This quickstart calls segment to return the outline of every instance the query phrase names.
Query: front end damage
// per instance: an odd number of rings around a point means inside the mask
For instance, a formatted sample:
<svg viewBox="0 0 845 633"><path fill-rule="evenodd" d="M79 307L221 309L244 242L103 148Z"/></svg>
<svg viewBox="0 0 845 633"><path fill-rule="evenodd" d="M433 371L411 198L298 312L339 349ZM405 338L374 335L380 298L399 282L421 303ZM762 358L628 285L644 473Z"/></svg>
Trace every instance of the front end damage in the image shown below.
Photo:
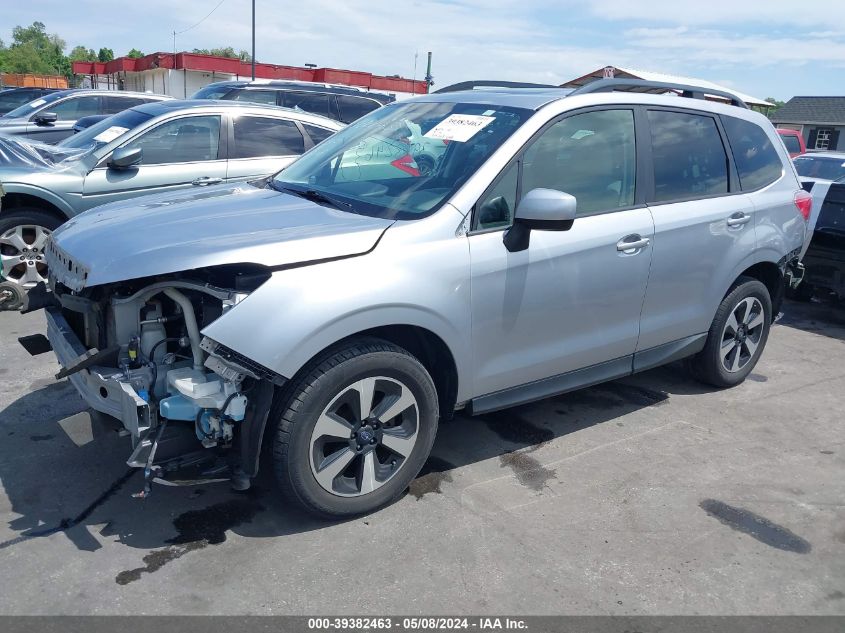
<svg viewBox="0 0 845 633"><path fill-rule="evenodd" d="M236 489L247 489L258 468L258 455L275 387L286 379L201 335L200 330L236 306L271 275L267 270L255 265L230 265L84 288L87 272L64 255L54 244L48 251L51 298L46 309L47 335L62 368L56 378L67 377L92 409L118 419L133 442L127 464L144 470L145 486L140 496L149 495L151 483L181 485L230 480Z"/></svg>

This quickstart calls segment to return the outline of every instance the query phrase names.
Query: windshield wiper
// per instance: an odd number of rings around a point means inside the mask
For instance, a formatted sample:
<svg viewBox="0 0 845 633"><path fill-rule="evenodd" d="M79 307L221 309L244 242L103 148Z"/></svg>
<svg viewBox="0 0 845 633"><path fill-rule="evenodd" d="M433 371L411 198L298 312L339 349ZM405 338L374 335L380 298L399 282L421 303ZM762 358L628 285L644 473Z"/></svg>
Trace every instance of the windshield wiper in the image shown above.
<svg viewBox="0 0 845 633"><path fill-rule="evenodd" d="M352 205L347 202L339 200L319 191L312 189L301 190L294 188L282 186L271 181L271 186L275 189L279 191L290 193L314 202L330 206L340 210L352 209Z"/></svg>

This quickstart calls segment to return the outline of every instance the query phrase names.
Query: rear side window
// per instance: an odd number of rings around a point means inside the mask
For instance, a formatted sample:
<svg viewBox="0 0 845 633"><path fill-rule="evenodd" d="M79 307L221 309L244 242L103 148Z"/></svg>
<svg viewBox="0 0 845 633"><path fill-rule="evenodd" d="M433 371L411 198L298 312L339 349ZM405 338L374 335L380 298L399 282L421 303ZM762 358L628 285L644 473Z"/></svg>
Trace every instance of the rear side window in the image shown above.
<svg viewBox="0 0 845 633"><path fill-rule="evenodd" d="M302 124L315 145L321 142L333 134L335 131L306 124Z"/></svg>
<svg viewBox="0 0 845 633"><path fill-rule="evenodd" d="M103 114L115 114L124 110L146 103L147 101L141 98L107 96L109 97L105 97L105 104L103 110Z"/></svg>
<svg viewBox="0 0 845 633"><path fill-rule="evenodd" d="M296 125L292 121L279 119L249 116L242 116L235 119L233 127L235 150L229 154L231 158L248 158L268 156L277 156L298 155L304 152L304 142L303 137Z"/></svg>
<svg viewBox="0 0 845 633"><path fill-rule="evenodd" d="M304 111L325 116L329 116L329 95L324 93L298 92L286 92L284 95L284 106L291 108L298 108Z"/></svg>
<svg viewBox="0 0 845 633"><path fill-rule="evenodd" d="M782 175L783 167L780 159L768 135L756 124L729 116L723 116L722 121L726 131L739 176L741 188L747 191L759 189L775 181ZM793 137L781 137L787 140L792 141L797 145L797 139Z"/></svg>
<svg viewBox="0 0 845 633"><path fill-rule="evenodd" d="M651 134L654 165L655 202L665 202L728 193L727 156L715 120L708 116L666 111L648 111Z"/></svg>
<svg viewBox="0 0 845 633"><path fill-rule="evenodd" d="M222 97L225 100L230 100L270 105L277 105L276 91L268 90L236 90Z"/></svg>
<svg viewBox="0 0 845 633"><path fill-rule="evenodd" d="M379 104L371 99L361 98L352 96L338 95L337 98L340 111L340 121L346 123L350 123L374 110L378 109Z"/></svg>

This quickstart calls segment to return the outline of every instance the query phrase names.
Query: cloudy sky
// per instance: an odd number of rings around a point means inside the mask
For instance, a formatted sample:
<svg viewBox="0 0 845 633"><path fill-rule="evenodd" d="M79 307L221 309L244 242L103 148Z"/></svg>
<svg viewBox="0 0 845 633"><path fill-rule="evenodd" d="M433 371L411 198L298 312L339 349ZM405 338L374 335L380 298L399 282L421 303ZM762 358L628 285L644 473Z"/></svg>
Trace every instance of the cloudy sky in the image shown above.
<svg viewBox="0 0 845 633"><path fill-rule="evenodd" d="M795 95L845 95L845 0L809 0L803 4L785 0L709 0L703 3L672 0L313 0L257 0L257 60L298 66L309 62L322 66L413 76L415 52L419 51L417 78L424 74L426 50L434 53L433 73L437 87L468 79L500 79L560 83L606 65L701 77L758 97L785 99ZM173 50L172 32L187 29L205 16L219 0L142 0L130 3L107 0L41 0L29 3L5 3L0 37L8 43L13 25L41 21L67 41L69 48L80 43L90 48L109 47L119 56L132 47L148 52ZM231 45L237 50L250 48L250 0L225 0L209 19L176 37L178 50Z"/></svg>

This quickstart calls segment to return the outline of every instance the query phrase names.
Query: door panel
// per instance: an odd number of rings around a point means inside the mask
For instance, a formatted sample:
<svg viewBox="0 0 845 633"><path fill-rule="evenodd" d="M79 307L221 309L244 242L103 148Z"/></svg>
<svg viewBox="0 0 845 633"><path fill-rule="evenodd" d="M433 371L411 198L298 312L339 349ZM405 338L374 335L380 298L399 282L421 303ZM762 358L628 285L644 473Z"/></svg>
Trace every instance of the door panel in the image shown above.
<svg viewBox="0 0 845 633"><path fill-rule="evenodd" d="M85 208L146 194L196 186L220 183L226 178L226 159L218 158L220 137L220 117L216 115L178 117L166 121L124 144L124 147L140 147L143 152L142 164L128 169L112 169L105 166L99 166L87 175L83 187L83 202Z"/></svg>
<svg viewBox="0 0 845 633"><path fill-rule="evenodd" d="M569 231L532 231L529 249L511 254L505 249L500 232L471 235L473 335L477 394L484 394L633 354L639 331L639 317L648 277L651 249L647 246L629 254L617 250L617 241L631 234L650 239L654 236L651 215L647 209L641 208L576 219Z"/></svg>
<svg viewBox="0 0 845 633"><path fill-rule="evenodd" d="M470 234L475 395L483 395L629 356L635 351L639 330L639 318L649 273L653 221L646 207L633 208L636 177L633 111L625 109L603 109L569 116L548 126L484 194L475 208L473 230L485 232ZM518 198L534 188L551 188L575 195L579 214L568 231L531 230L528 249L510 253L504 245L499 227L511 225Z"/></svg>
<svg viewBox="0 0 845 633"><path fill-rule="evenodd" d="M717 307L732 282L734 267L755 248L754 208L746 194L729 194L729 165L725 148L715 121L712 117L687 112L649 111L648 116L654 166L654 201L650 207L655 227L651 271L643 309L638 350L643 350L705 332L709 329Z"/></svg>

